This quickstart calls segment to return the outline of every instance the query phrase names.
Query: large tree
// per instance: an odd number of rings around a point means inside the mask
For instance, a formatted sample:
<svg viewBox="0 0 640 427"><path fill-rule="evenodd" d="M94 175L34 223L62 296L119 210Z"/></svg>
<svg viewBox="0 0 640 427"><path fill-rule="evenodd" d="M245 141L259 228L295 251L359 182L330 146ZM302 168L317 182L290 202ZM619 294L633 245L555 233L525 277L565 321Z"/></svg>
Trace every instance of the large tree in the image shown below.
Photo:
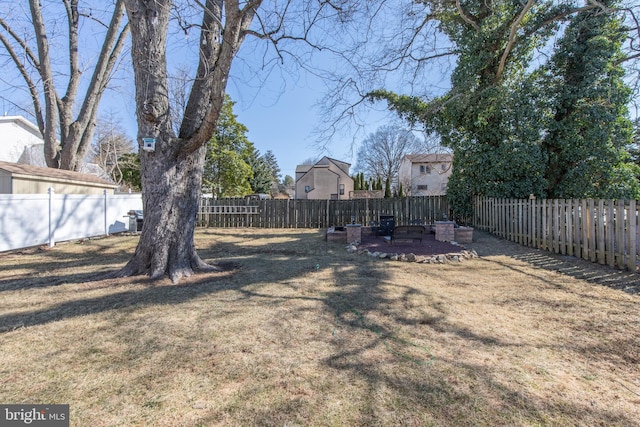
<svg viewBox="0 0 640 427"><path fill-rule="evenodd" d="M234 58L249 28L259 2L251 2L241 6L238 1L225 1L207 0L201 13L200 32L200 59L179 132L175 135L172 126L167 73L167 41L173 1L167 0L147 1L143 0L125 0L126 8L131 28L132 58L135 77L138 140L152 140L151 146L141 152L141 174L145 219L140 239L133 257L121 271L121 275L149 274L153 279L168 274L173 281L192 274L193 270L210 268L196 253L194 238L195 221L206 153L206 143L215 132L216 123L223 105L227 79Z"/></svg>
<svg viewBox="0 0 640 427"><path fill-rule="evenodd" d="M615 11L602 2L589 0L583 2L527 1L503 1L493 2L424 0L429 7L428 20L438 20L440 29L447 36L457 57L456 67L451 74L451 87L444 95L433 97L399 95L387 90L371 91L370 98L386 100L390 107L412 122L421 122L441 136L443 144L454 150L454 168L448 188L448 195L454 207L462 214L470 214L471 196L486 195L497 197L526 197L531 193L545 197L554 183L546 164L548 145L541 144L541 138L551 133L546 127L547 105L540 100L553 94L553 90L542 93L539 83L531 79L530 70L535 67L533 55L537 49L548 50L550 37L565 28L560 23L586 16L608 16ZM598 125L584 121L594 130ZM619 164L616 159L609 167ZM600 101L592 99L593 106Z"/></svg>
<svg viewBox="0 0 640 427"><path fill-rule="evenodd" d="M27 13L25 1L5 2L0 6L0 44L4 49L4 54L13 64L24 84L15 84L14 88L26 88L32 103L32 113L44 139L44 152L47 166L77 171L88 152L92 141L99 104L123 49L129 30L124 18L124 0L112 2L81 2L77 0L63 0L59 2L43 2L39 0L29 0ZM29 18L21 21L25 11ZM98 40L97 47L89 42Z"/></svg>
<svg viewBox="0 0 640 427"><path fill-rule="evenodd" d="M543 86L550 101L551 119L542 142L542 149L546 156L545 175L547 182L546 195L555 198L640 198L640 188L636 179L637 167L632 167L626 148L633 143L633 126L627 115L631 89L622 81L625 73L621 63L624 55L621 49L626 34L620 16L612 11L620 2L611 0L602 0L601 4L609 11L591 9L579 12L571 20L558 44L549 64L544 68Z"/></svg>
<svg viewBox="0 0 640 427"><path fill-rule="evenodd" d="M344 14L343 10L329 1L270 3L271 11L263 10L262 0L207 0L203 2L182 2L167 0L124 0L131 28L133 66L135 75L138 139L141 147L145 139L152 141L147 150L141 150L141 173L145 219L139 243L132 258L119 274L126 275L147 274L154 278L168 275L174 281L191 274L194 270L211 268L197 254L194 241L195 220L200 194L207 142L215 133L216 125L224 102L226 87L233 61L246 37L256 36L274 48L281 59L287 54L280 43L290 40L304 40L308 35L308 28L327 14ZM171 12L178 12L176 23L182 26L182 32L199 31L198 64L178 133L172 127L168 85L167 49ZM288 14L294 14L297 18L287 25ZM298 32L299 36L292 37L290 30ZM252 22L257 15L256 25L252 26Z"/></svg>

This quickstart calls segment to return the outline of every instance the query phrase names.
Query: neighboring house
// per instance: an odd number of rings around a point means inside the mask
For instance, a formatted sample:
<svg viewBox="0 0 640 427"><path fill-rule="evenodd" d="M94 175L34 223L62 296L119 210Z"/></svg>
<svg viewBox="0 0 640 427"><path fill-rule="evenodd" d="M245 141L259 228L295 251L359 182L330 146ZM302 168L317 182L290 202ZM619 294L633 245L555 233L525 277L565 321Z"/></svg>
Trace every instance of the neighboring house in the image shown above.
<svg viewBox="0 0 640 427"><path fill-rule="evenodd" d="M44 142L41 134L37 126L20 116L0 116L0 161L34 165L37 166L46 166L44 156Z"/></svg>
<svg viewBox="0 0 640 427"><path fill-rule="evenodd" d="M452 155L447 153L441 153L439 154L413 154L404 156L401 162L399 169L398 178L406 194L413 196L422 196L445 195L447 191L447 184L452 171Z"/></svg>
<svg viewBox="0 0 640 427"><path fill-rule="evenodd" d="M6 162L0 161L0 194L38 194L47 193L49 188L53 188L56 194L103 194L105 190L112 195L118 186L112 182L99 178L94 175L58 169Z"/></svg>
<svg viewBox="0 0 640 427"><path fill-rule="evenodd" d="M295 188L295 199L323 199L344 200L349 199L349 194L354 190L354 182L349 173L350 164L345 162L339 161L325 156L313 165L300 165L296 167Z"/></svg>
<svg viewBox="0 0 640 427"><path fill-rule="evenodd" d="M44 155L44 141L40 132L37 126L21 116L0 116L0 161L43 167L47 167ZM98 164L82 162L79 168L81 173L94 175L105 180L111 181L108 175Z"/></svg>

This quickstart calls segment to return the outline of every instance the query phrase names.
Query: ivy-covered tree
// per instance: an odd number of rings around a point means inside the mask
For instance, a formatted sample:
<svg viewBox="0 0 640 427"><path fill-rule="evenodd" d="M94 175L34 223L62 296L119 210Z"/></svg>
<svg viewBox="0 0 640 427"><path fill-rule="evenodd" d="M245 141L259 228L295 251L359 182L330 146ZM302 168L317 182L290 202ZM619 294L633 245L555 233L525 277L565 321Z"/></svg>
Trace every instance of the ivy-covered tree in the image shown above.
<svg viewBox="0 0 640 427"><path fill-rule="evenodd" d="M521 197L532 193L528 171L536 166L536 161L528 157L527 153L537 154L528 146L530 141L516 141L512 134L514 113L511 97L518 89L534 48L548 38L555 17L561 16L570 10L570 5L556 5L554 1L533 2L506 1L496 2L460 1L455 2L429 1L444 33L448 36L458 53L457 65L451 76L451 89L444 95L430 101L410 96L400 96L383 90L371 93L372 99L386 99L392 109L411 122L421 122L441 137L442 144L453 149L454 165L447 192L454 208L461 214L470 214L472 195L489 195L505 197Z"/></svg>
<svg viewBox="0 0 640 427"><path fill-rule="evenodd" d="M250 166L245 160L254 149L253 145L246 137L247 127L237 121L237 117L233 112L234 103L228 95L226 95L217 123L214 136L208 141L202 185L205 192L210 192L217 197L237 197L252 193L249 183L253 174Z"/></svg>
<svg viewBox="0 0 640 427"><path fill-rule="evenodd" d="M370 98L386 100L391 108L410 121L425 124L427 129L440 135L442 144L453 149L454 165L448 188L448 194L452 207L461 215L470 215L472 196L479 195L501 197L554 196L583 197L601 194L610 197L633 193L632 170L622 157L613 139L620 138L627 144L624 120L625 93L621 81L619 44L625 33L616 23L614 1L599 2L509 1L494 2L425 0L431 7L431 18L439 21L439 29L447 35L457 53L457 64L451 78L451 89L443 95L431 100L418 97L400 95L384 90L370 92ZM550 142L560 135L547 120L569 104L582 111L582 128L564 122L561 127L567 129L582 150L576 159L590 159L581 163L583 172L592 174L587 181L596 180L589 187L600 192L582 192L570 186L561 186L556 175L563 171L548 162L554 158L548 151L554 144L567 145L563 141ZM560 29L559 22L570 21L564 29L566 38L556 48L557 53L575 61L589 62L599 76L589 83L590 77L576 70L570 72L575 83L585 87L591 85L592 95L576 93L579 86L564 83L563 79L568 76L558 60L551 61L545 78L554 78L553 82L534 78L531 73L534 48L544 45ZM583 42L573 28L584 24L599 35ZM593 144L597 134L608 148L599 150ZM558 158L566 166L572 167L570 157ZM590 114L598 114L596 120L587 120ZM567 103L564 107L557 102L564 97ZM580 176L576 173L572 179L575 184ZM610 125L600 126L607 119ZM544 102L551 96L553 103ZM598 16L600 21L589 21Z"/></svg>
<svg viewBox="0 0 640 427"><path fill-rule="evenodd" d="M640 187L637 180L637 166L632 164L626 148L633 143L633 124L628 118L627 106L630 100L631 89L622 81L625 73L621 65L623 57L621 47L626 36L619 16L612 12L604 13L599 10L586 10L576 14L567 27L549 63L545 68L544 81L547 94L551 94L551 120L541 146L546 155L545 175L547 179L546 195L553 198L640 198ZM618 5L616 0L602 0L602 4L610 10Z"/></svg>

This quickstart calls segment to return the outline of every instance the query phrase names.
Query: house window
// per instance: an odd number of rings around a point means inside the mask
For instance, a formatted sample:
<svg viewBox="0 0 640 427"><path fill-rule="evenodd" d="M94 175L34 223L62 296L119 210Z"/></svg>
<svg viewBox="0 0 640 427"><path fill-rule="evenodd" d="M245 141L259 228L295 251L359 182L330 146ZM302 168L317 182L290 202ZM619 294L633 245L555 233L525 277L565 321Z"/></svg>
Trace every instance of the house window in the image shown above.
<svg viewBox="0 0 640 427"><path fill-rule="evenodd" d="M422 185L417 185L417 190L426 190L428 189L428 185L424 184Z"/></svg>
<svg viewBox="0 0 640 427"><path fill-rule="evenodd" d="M310 186L305 186L305 193L311 192L310 191Z"/></svg>
<svg viewBox="0 0 640 427"><path fill-rule="evenodd" d="M340 184L339 187L339 193L340 195L344 195L345 193L345 186L344 184Z"/></svg>
<svg viewBox="0 0 640 427"><path fill-rule="evenodd" d="M430 166L424 165L420 165L420 173L423 174L427 174L431 173L431 170Z"/></svg>

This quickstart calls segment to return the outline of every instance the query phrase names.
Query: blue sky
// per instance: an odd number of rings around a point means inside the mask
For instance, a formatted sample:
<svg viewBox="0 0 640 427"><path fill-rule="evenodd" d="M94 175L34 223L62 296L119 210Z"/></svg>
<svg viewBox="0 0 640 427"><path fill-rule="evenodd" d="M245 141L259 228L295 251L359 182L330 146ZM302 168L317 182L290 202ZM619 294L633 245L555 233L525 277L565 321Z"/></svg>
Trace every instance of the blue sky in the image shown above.
<svg viewBox="0 0 640 427"><path fill-rule="evenodd" d="M355 164L355 158L349 157L350 141L331 143L331 152L320 152L316 146L316 137L313 132L321 125L322 119L318 109L315 105L322 94L318 88L307 85L302 87L291 84L281 92L279 82L267 83L257 95L242 93L242 89L239 85L229 84L227 92L237 102L233 109L239 121L247 127L249 139L261 153L271 150L274 154L280 167L282 176L289 175L295 178L295 167L306 160L327 154Z"/></svg>
<svg viewBox="0 0 640 427"><path fill-rule="evenodd" d="M351 163L355 168L357 145L370 133L375 132L378 126L382 126L386 115L372 109L365 117L366 126L362 129L346 129L344 133L327 142L326 148L322 149L318 146L326 142L318 138L318 130L322 129L327 118L322 115L317 104L323 94L322 83L315 78L307 81L304 86L290 84L282 91L280 82L268 82L252 100L252 94L242 93L242 88L230 83L227 91L235 102L234 111L240 122L247 126L249 139L261 153L271 150L274 154L280 167L282 176L289 175L295 178L295 167L310 158L318 158L324 155Z"/></svg>
<svg viewBox="0 0 640 427"><path fill-rule="evenodd" d="M234 111L239 122L248 127L248 138L262 155L269 150L273 152L278 162L282 176L289 175L295 178L295 167L310 158L316 158L326 155L351 163L354 168L356 161L354 149L352 154L352 135L345 135L343 139L329 142L328 150L319 150L316 132L324 120L316 105L322 94L319 82L298 86L291 83L284 90L280 81L267 82L256 94L256 89L244 88L237 84L229 83L227 91L235 102ZM104 102L101 106L101 113L111 111L120 119L123 126L133 140L136 136L135 106L133 102L133 92L123 98L131 100L123 104L122 92L107 93ZM374 122L366 132L374 132L379 124ZM364 138L357 138L359 142Z"/></svg>
<svg viewBox="0 0 640 427"><path fill-rule="evenodd" d="M357 146L366 136L394 119L390 114L379 112L385 106L377 106L378 111L365 112L357 118L363 121L361 127L346 128L330 141L319 141L317 132L326 126L327 118L322 115L317 104L328 88L320 78L305 71L303 67L314 68L309 61L318 61L327 70L335 67L331 59L320 54L294 50L295 60L285 59L285 63L275 66L274 56L265 45L264 40L253 43L245 41L234 63L234 69L226 90L236 103L234 111L239 121L247 127L249 139L262 154L271 149L277 159L282 175L295 176L295 166L306 160L326 155L356 165ZM136 138L137 129L134 100L133 75L126 57L122 72L112 82L111 88L106 91L100 105L99 118L113 115L119 119L123 127L132 139ZM194 35L173 38L169 43L168 52L170 67L179 66L196 67L198 50L198 37ZM30 101L25 90L16 91L11 85L15 78L4 75L5 80L0 79L0 98L5 97L30 109ZM91 61L91 55L83 48L96 49L101 38L82 37L81 55L84 61ZM3 109L9 114L27 115L7 102L2 102ZM5 10L27 16L26 6L20 3ZM65 38L53 38L49 41L64 49ZM57 66L65 69L65 59L59 58ZM57 91L63 92L66 79L62 79ZM47 8L61 7L53 3L47 3ZM294 65L297 59L305 65ZM318 145L324 145L324 149L319 149ZM88 20L86 31L90 29Z"/></svg>
<svg viewBox="0 0 640 427"><path fill-rule="evenodd" d="M326 149L320 149L317 131L321 129L326 119L322 114L317 104L323 95L324 86L318 78L306 75L297 82L304 80L304 84L293 82L291 78L279 77L269 78L261 88L254 88L244 85L240 79L231 79L227 87L227 92L235 102L234 111L239 122L248 127L248 138L262 155L269 150L273 152L278 162L282 177L289 175L295 178L295 169L297 165L309 159L326 155L352 164L352 170L356 165L357 145L369 134L392 119L391 115L373 107L369 113L364 115L365 127L361 129L346 129L343 134L328 141ZM123 126L131 138L135 140L137 125L135 119L135 110L133 88L105 94L104 102L101 106L101 113L111 111L121 120Z"/></svg>
<svg viewBox="0 0 640 427"><path fill-rule="evenodd" d="M262 155L270 149L278 161L282 177L289 175L295 178L296 166L310 159L316 159L325 155L350 163L353 169L356 165L357 147L365 137L396 118L381 105L372 105L357 117L364 125L360 127L345 127L342 133L329 141L319 140L318 133L328 120L320 111L319 103L328 87L320 78L301 69L294 71L275 68L264 72L264 76L258 76L255 69L244 73L241 69L246 62L252 60L251 54L241 50L241 57L237 58L227 86L227 92L235 102L234 111L239 122L248 127L248 138ZM136 138L137 124L135 120L134 90L132 83L127 83L125 78L118 87L107 91L100 107L100 116L110 111L119 118L124 128L132 139ZM185 54L184 58L171 58L175 65L192 65ZM255 78L247 77L247 73L255 73ZM132 74L129 79L133 81Z"/></svg>

